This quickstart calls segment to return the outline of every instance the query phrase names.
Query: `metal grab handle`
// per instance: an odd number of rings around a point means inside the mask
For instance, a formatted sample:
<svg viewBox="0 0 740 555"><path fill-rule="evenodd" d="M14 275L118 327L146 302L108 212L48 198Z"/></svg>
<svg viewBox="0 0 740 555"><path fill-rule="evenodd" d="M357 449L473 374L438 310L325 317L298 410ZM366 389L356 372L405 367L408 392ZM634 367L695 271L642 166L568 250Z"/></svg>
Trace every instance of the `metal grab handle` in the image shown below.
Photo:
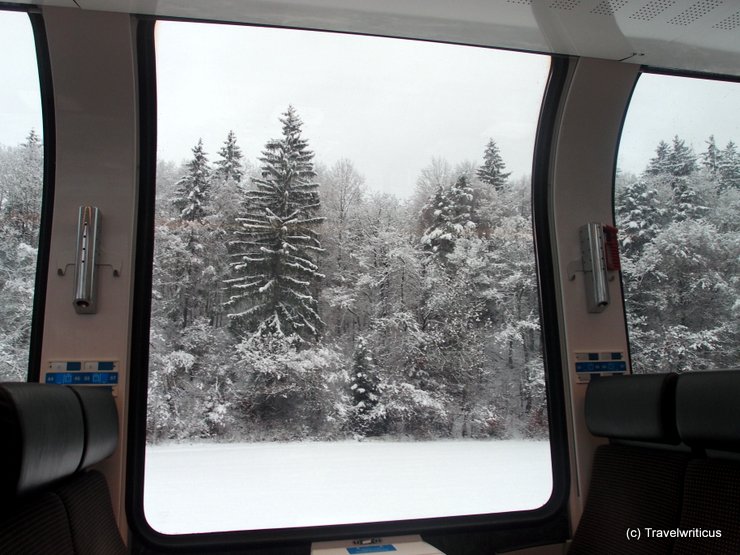
<svg viewBox="0 0 740 555"><path fill-rule="evenodd" d="M81 206L79 210L75 264L74 295L73 304L77 314L92 314L97 312L96 267L98 256L98 246L100 230L100 212L97 207L89 206Z"/></svg>
<svg viewBox="0 0 740 555"><path fill-rule="evenodd" d="M581 227L580 233L583 269L585 278L588 312L595 313L602 312L610 303L610 298L605 251L605 239L602 224L598 223L589 223Z"/></svg>

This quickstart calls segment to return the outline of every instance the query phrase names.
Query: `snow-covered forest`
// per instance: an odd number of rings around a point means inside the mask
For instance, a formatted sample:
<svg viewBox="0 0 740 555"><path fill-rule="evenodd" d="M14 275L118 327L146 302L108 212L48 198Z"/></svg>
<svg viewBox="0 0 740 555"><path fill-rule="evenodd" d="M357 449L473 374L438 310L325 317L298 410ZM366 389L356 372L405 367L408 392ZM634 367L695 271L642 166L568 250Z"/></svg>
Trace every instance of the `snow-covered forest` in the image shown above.
<svg viewBox="0 0 740 555"><path fill-rule="evenodd" d="M28 360L39 231L41 198L43 174L43 151L40 137L32 129L23 143L13 147L0 146L0 313L0 381L25 381L28 373Z"/></svg>
<svg viewBox="0 0 740 555"><path fill-rule="evenodd" d="M740 366L740 151L732 140L723 147L711 136L706 140L704 151L697 153L677 136L670 140L660 142L648 166L640 176L617 175L615 219L620 230L623 277L633 371L640 373L697 370Z"/></svg>
<svg viewBox="0 0 740 555"><path fill-rule="evenodd" d="M546 436L547 426L528 183L509 181L505 163L494 140L481 145L482 164L453 164L436 158L419 174L417 191L409 200L370 192L350 159L326 167L315 159L297 113L290 107L282 117L282 136L268 141L256 160L249 160L231 132L212 157L199 140L185 168L162 162L159 169L151 343L149 440L216 437L249 440L322 439L375 436L416 438Z"/></svg>
<svg viewBox="0 0 740 555"><path fill-rule="evenodd" d="M149 440L207 438L259 440L387 436L413 438L498 438L547 436L547 424L530 212L530 183L511 180L494 138L481 147L479 164L435 159L419 174L416 192L408 199L370 192L350 159L326 167L313 154L293 108L283 115L283 136L269 141L256 161L245 156L232 132L211 158L200 141L184 169L162 161L159 170L152 334ZM633 355L636 371L688 370L737 364L738 237L737 228L740 162L733 142L720 149L710 137L706 152L698 155L677 137L658 146L654 160L641 176L618 175L617 216L622 232L623 261Z"/></svg>
<svg viewBox="0 0 740 555"><path fill-rule="evenodd" d="M416 192L406 200L370 191L350 159L326 165L312 153L297 113L291 109L282 117L283 135L266 141L262 153L243 153L233 132L212 153L199 141L186 165L159 162L150 361L149 440L214 438L219 440L334 439L366 437L431 438L488 438L547 437L547 425L531 226L529 182L510 179L494 137L472 156L478 163L434 159L419 173ZM682 371L737 366L740 341L740 217L740 154L734 142L719 146L711 136L698 152L676 136L658 144L651 162L640 175L617 174L616 202L633 365L636 372ZM25 380L38 235L43 146L33 131L21 145L0 148L0 327L0 380Z"/></svg>

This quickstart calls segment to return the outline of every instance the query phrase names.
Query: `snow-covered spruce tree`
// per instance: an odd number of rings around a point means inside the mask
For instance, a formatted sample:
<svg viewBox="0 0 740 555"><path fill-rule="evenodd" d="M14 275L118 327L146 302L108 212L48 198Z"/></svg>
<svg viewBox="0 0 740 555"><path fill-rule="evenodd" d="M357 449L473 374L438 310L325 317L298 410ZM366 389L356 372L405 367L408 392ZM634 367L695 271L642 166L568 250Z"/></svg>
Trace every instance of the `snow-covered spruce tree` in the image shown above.
<svg viewBox="0 0 740 555"><path fill-rule="evenodd" d="M673 183L673 204L674 202L673 217L674 221L678 222L690 219L698 219L706 213L707 207L702 204L701 199L692 185L688 182L687 177L676 177Z"/></svg>
<svg viewBox="0 0 740 555"><path fill-rule="evenodd" d="M665 141L660 141L656 149L656 156L650 159L648 167L645 170L645 174L655 176L670 173L668 160L671 148Z"/></svg>
<svg viewBox="0 0 740 555"><path fill-rule="evenodd" d="M187 174L178 181L175 196L173 203L180 211L181 218L186 221L201 221L206 214L205 205L207 201L210 184L210 177L211 173L206 155L204 151L202 139L199 139L197 145L192 149L193 158L187 165Z"/></svg>
<svg viewBox="0 0 740 555"><path fill-rule="evenodd" d="M478 168L477 173L478 178L483 182L489 184L499 191L503 189L511 172L505 172L506 166L494 139L490 139L484 151L484 161L482 166Z"/></svg>
<svg viewBox="0 0 740 555"><path fill-rule="evenodd" d="M420 239L423 247L443 259L453 251L455 246L455 241L467 231L475 230L477 225L474 214L474 192L465 175L461 175L452 187L448 190L438 190L422 213L427 214L431 222Z"/></svg>
<svg viewBox="0 0 740 555"><path fill-rule="evenodd" d="M691 147L685 145L685 141L675 135L670 145L664 141L660 141L656 149L656 156L650 160L649 164L645 171L645 175L659 176L663 175L675 178L688 176L698 169L697 164L697 158Z"/></svg>
<svg viewBox="0 0 740 555"><path fill-rule="evenodd" d="M215 313L214 297L217 287L211 258L214 251L213 240L213 229L207 218L213 214L211 181L212 173L203 146L201 139L192 150L193 158L187 163L185 175L178 180L172 202L177 214L173 221L176 236L183 244L183 249L186 254L184 260L176 262L181 269L177 284L181 317L181 329L185 328L198 317L207 316L212 319Z"/></svg>
<svg viewBox="0 0 740 555"><path fill-rule="evenodd" d="M641 252L645 245L654 239L660 231L664 222L664 210L659 206L658 192L650 186L645 179L638 179L618 190L616 197L616 210L620 228L620 246L624 255L631 256Z"/></svg>
<svg viewBox="0 0 740 555"><path fill-rule="evenodd" d="M672 140L672 144L668 145L665 141L660 141L656 150L656 157L650 160L649 167L644 171L645 177L653 176L649 184L661 190L670 187L669 197L672 207L667 206L667 213L671 215L671 219L677 221L700 217L707 209L701 204L701 200L695 189L696 181L696 173L698 169L697 158L691 147L686 146L685 142L676 135Z"/></svg>
<svg viewBox="0 0 740 555"><path fill-rule="evenodd" d="M281 119L283 136L267 143L262 155L261 177L252 180L257 189L247 192L248 213L236 219L239 227L231 244L235 261L231 264L234 277L226 281L233 291L227 304L234 310L230 317L242 323L246 332L260 335L274 335L294 338L296 346L319 336L324 325L318 313L317 286L322 277L314 258L322 251L317 228L325 218L317 216L320 208L318 184L314 182L313 152L308 149L308 143L301 135L302 123L293 107L289 106Z"/></svg>
<svg viewBox="0 0 740 555"><path fill-rule="evenodd" d="M377 372L370 350L364 337L360 336L356 342L353 357L350 391L351 391L353 412L350 421L353 433L362 436L378 435L381 431L380 423L373 412L379 401L378 379Z"/></svg>
<svg viewBox="0 0 740 555"><path fill-rule="evenodd" d="M702 155L702 163L712 179L716 178L718 172L721 155L721 150L717 147L714 135L710 135L707 141L705 141L707 145L707 149Z"/></svg>
<svg viewBox="0 0 740 555"><path fill-rule="evenodd" d="M675 177L684 177L690 175L697 169L696 156L691 147L685 145L685 141L681 139L677 135L673 137L672 144L667 159L667 166L669 173Z"/></svg>
<svg viewBox="0 0 740 555"><path fill-rule="evenodd" d="M240 183L243 175L243 155L240 148L236 143L236 137L234 131L230 130L224 143L218 154L220 158L215 163L215 177L221 181L225 182L231 180L236 183Z"/></svg>
<svg viewBox="0 0 740 555"><path fill-rule="evenodd" d="M724 150L722 150L718 165L718 169L720 185L720 190L731 189L735 189L740 190L740 152L738 152L734 142L729 141Z"/></svg>

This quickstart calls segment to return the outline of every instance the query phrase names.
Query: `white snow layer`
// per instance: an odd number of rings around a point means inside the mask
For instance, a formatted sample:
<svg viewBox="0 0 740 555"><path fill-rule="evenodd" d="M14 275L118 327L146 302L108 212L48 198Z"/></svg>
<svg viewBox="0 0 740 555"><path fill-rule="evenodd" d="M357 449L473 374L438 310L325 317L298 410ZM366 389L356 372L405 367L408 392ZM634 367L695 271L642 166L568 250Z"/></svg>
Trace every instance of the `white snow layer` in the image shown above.
<svg viewBox="0 0 740 555"><path fill-rule="evenodd" d="M548 441L502 440L445 440L417 442L366 441L220 444L172 444L147 447L144 503L147 520L154 529L169 534L238 530L249 530L477 514L538 508L548 500L552 489L552 476Z"/></svg>

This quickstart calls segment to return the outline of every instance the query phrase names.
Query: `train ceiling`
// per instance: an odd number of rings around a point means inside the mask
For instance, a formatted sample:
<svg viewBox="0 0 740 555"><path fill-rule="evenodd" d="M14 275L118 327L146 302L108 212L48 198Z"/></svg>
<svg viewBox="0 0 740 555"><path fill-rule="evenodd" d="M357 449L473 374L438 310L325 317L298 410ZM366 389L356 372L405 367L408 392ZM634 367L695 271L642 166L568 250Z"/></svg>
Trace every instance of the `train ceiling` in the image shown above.
<svg viewBox="0 0 740 555"><path fill-rule="evenodd" d="M275 25L426 39L520 50L601 58L660 67L740 76L740 0L75 0L41 0L34 4L65 6L72 8Z"/></svg>

